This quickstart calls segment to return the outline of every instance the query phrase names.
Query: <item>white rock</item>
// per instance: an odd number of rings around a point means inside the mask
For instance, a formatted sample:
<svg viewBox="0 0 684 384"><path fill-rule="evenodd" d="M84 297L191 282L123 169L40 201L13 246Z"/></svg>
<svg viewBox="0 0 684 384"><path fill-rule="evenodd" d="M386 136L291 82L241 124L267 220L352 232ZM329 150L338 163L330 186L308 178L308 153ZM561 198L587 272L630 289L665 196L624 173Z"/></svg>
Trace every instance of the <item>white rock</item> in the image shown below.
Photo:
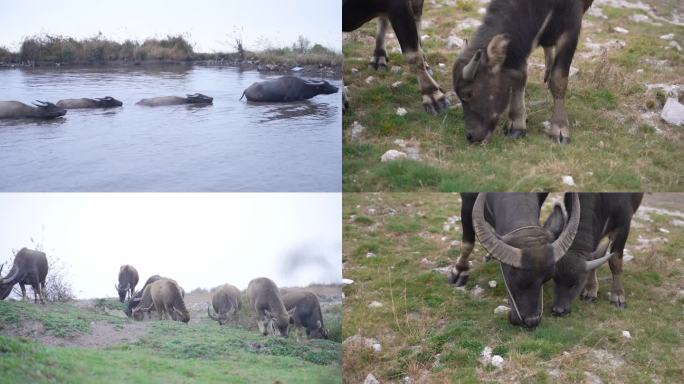
<svg viewBox="0 0 684 384"><path fill-rule="evenodd" d="M485 346L480 356L483 358L490 359L493 351L491 347L487 346Z"/></svg>
<svg viewBox="0 0 684 384"><path fill-rule="evenodd" d="M579 72L579 69L575 67L571 66L569 72L569 76L571 77L575 75Z"/></svg>
<svg viewBox="0 0 684 384"><path fill-rule="evenodd" d="M563 184L570 186L575 186L575 183L573 177L568 175L566 175L562 177L562 180Z"/></svg>
<svg viewBox="0 0 684 384"><path fill-rule="evenodd" d="M585 370L584 374L586 379L583 383L594 384L603 384L602 380L595 374L591 372Z"/></svg>
<svg viewBox="0 0 684 384"><path fill-rule="evenodd" d="M374 77L372 76L367 77L365 80L364 80L366 84L369 84L373 82L374 81Z"/></svg>
<svg viewBox="0 0 684 384"><path fill-rule="evenodd" d="M461 31L467 29L475 30L476 29L481 25L481 21L473 18L468 18L458 24L459 25L455 28L459 31Z"/></svg>
<svg viewBox="0 0 684 384"><path fill-rule="evenodd" d="M668 229L664 228L659 228L659 230L658 228L659 232L667 234L671 233L670 232Z"/></svg>
<svg viewBox="0 0 684 384"><path fill-rule="evenodd" d="M424 40L429 38L430 36L427 34L421 36L421 40Z"/></svg>
<svg viewBox="0 0 684 384"><path fill-rule="evenodd" d="M415 381L408 376L406 376L402 379L402 383L407 384L411 384Z"/></svg>
<svg viewBox="0 0 684 384"><path fill-rule="evenodd" d="M444 63L438 63L438 67L444 69L442 68L446 68L446 64Z"/></svg>
<svg viewBox="0 0 684 384"><path fill-rule="evenodd" d="M376 254L372 252L368 252L366 255L366 258L372 258L377 256Z"/></svg>
<svg viewBox="0 0 684 384"><path fill-rule="evenodd" d="M504 359L500 356L499 355L495 355L492 357L491 364L497 368L501 368L502 367L504 363Z"/></svg>
<svg viewBox="0 0 684 384"><path fill-rule="evenodd" d="M357 73L359 70L356 68L351 68L351 72L353 73Z"/></svg>
<svg viewBox="0 0 684 384"><path fill-rule="evenodd" d="M650 21L649 17L645 15L641 14L634 14L630 16L629 15L629 20L637 23L648 22Z"/></svg>
<svg viewBox="0 0 684 384"><path fill-rule="evenodd" d="M682 52L683 50L683 49L679 43L675 41L670 41L670 42L668 45L669 48L672 48L678 51L678 52Z"/></svg>
<svg viewBox="0 0 684 384"><path fill-rule="evenodd" d="M347 285L353 284L354 282L355 281L351 279L343 278L342 280L342 284Z"/></svg>
<svg viewBox="0 0 684 384"><path fill-rule="evenodd" d="M359 138L366 131L366 127L365 127L356 121L354 121L351 126L350 132L350 136L352 140L355 140Z"/></svg>
<svg viewBox="0 0 684 384"><path fill-rule="evenodd" d="M370 308L378 308L383 307L383 304L380 302L376 301L372 301L368 306Z"/></svg>
<svg viewBox="0 0 684 384"><path fill-rule="evenodd" d="M403 152L397 150L391 149L384 153L381 157L381 162L388 162L396 160L402 158L407 158L407 154Z"/></svg>
<svg viewBox="0 0 684 384"><path fill-rule="evenodd" d="M630 32L626 29L621 27L613 27L612 30L617 33L626 34Z"/></svg>
<svg viewBox="0 0 684 384"><path fill-rule="evenodd" d="M660 39L667 40L673 40L675 36L674 33L670 33L668 34L662 35L661 34Z"/></svg>
<svg viewBox="0 0 684 384"><path fill-rule="evenodd" d="M461 48L464 46L465 42L464 40L455 35L449 35L447 39L447 49L450 50L457 48Z"/></svg>
<svg viewBox="0 0 684 384"><path fill-rule="evenodd" d="M449 232L451 228L452 227L448 224L444 224L446 225L443 225L443 231L445 232Z"/></svg>
<svg viewBox="0 0 684 384"><path fill-rule="evenodd" d="M644 70L640 68L641 69L637 69L636 72L637 73L643 73L644 71Z"/></svg>
<svg viewBox="0 0 684 384"><path fill-rule="evenodd" d="M363 382L363 384L380 384L380 383L375 377L372 373L369 373Z"/></svg>
<svg viewBox="0 0 684 384"><path fill-rule="evenodd" d="M551 125L550 121L543 121L542 124L543 128L547 130L550 129Z"/></svg>
<svg viewBox="0 0 684 384"><path fill-rule="evenodd" d="M398 107L396 110L396 115L402 117L407 114L407 110L406 109L402 107Z"/></svg>
<svg viewBox="0 0 684 384"><path fill-rule="evenodd" d="M399 87L402 83L402 81L397 81L393 83L392 83L391 87L394 88L395 88Z"/></svg>
<svg viewBox="0 0 684 384"><path fill-rule="evenodd" d="M678 100L674 98L668 98L660 115L663 120L672 125L684 125L684 105L678 102Z"/></svg>
<svg viewBox="0 0 684 384"><path fill-rule="evenodd" d="M394 75L401 73L402 71L402 67L400 66L396 66L396 65L391 67L391 73L396 74Z"/></svg>
<svg viewBox="0 0 684 384"><path fill-rule="evenodd" d="M484 289L478 285L477 285L472 289L471 294L473 297L478 298L482 296L484 292Z"/></svg>
<svg viewBox="0 0 684 384"><path fill-rule="evenodd" d="M631 338L631 335L629 331L622 331L622 335L623 337L628 339Z"/></svg>
<svg viewBox="0 0 684 384"><path fill-rule="evenodd" d="M675 226L684 226L684 220L673 219L670 223L671 224Z"/></svg>
<svg viewBox="0 0 684 384"><path fill-rule="evenodd" d="M291 68L291 71L295 72L299 72L304 70L304 68L298 66Z"/></svg>
<svg viewBox="0 0 684 384"><path fill-rule="evenodd" d="M503 305L499 305L494 309L494 313L497 314L501 314L510 311L510 308L507 306Z"/></svg>
<svg viewBox="0 0 684 384"><path fill-rule="evenodd" d="M486 14L486 8L482 7L483 8L479 8L477 11L478 14L482 15Z"/></svg>
<svg viewBox="0 0 684 384"><path fill-rule="evenodd" d="M492 280L488 282L488 284L491 288L495 288L497 286L497 282L494 280Z"/></svg>

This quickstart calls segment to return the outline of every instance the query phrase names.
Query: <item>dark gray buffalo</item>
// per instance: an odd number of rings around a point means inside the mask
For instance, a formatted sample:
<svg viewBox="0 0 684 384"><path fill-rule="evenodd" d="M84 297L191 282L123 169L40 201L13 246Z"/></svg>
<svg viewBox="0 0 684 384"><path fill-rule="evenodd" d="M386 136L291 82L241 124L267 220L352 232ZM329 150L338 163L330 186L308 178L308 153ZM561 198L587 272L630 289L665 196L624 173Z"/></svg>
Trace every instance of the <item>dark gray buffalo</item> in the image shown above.
<svg viewBox="0 0 684 384"><path fill-rule="evenodd" d="M554 315L560 316L570 314L572 301L581 293L581 299L588 301L596 301L598 294L597 268L608 260L612 276L612 284L609 301L619 308L624 308L626 304L623 286L620 277L622 270L622 259L625 244L629 234L632 216L638 208L643 197L643 193L580 193L580 225L576 236L565 257L557 264L554 276L554 286L552 310ZM566 195L565 202L568 213L572 210L569 203L570 198ZM610 253L606 254L609 242L610 239Z"/></svg>
<svg viewBox="0 0 684 384"><path fill-rule="evenodd" d="M541 45L544 49L546 60L545 82L548 82L554 103L550 126L545 132L558 143L570 143L570 137L567 115L564 104L570 67L579 38L583 13L591 4L593 0L531 0L527 1L491 0L482 24L459 56L453 68L453 80L454 88L463 105L466 133L466 139L470 142L487 142L508 107L508 122L506 136L513 138L524 137L527 131L524 98L527 75L527 58L536 46Z"/></svg>
<svg viewBox="0 0 684 384"><path fill-rule="evenodd" d="M5 277L0 277L0 299L4 300L11 292L14 285L19 283L22 293L22 298L26 301L26 292L25 285L28 284L32 286L34 293L34 302L38 302L39 298L42 304L45 304L45 283L48 270L48 264L46 256L44 252L22 248L16 255L11 269ZM0 274L2 271L2 267L0 267Z"/></svg>
<svg viewBox="0 0 684 384"><path fill-rule="evenodd" d="M109 96L102 98L96 98L94 99L88 98L66 99L60 100L55 104L59 107L67 109L75 109L98 108L106 108L119 107L124 104L120 101L115 99Z"/></svg>
<svg viewBox="0 0 684 384"><path fill-rule="evenodd" d="M293 316L294 320L294 324L298 331L303 328L308 338L329 339L328 330L325 328L318 298L313 292L307 291L286 292L282 297L283 302L287 310L295 309Z"/></svg>
<svg viewBox="0 0 684 384"><path fill-rule="evenodd" d="M66 109L57 106L50 102L44 102L36 100L33 107L17 101L0 101L0 118L33 118L50 119L63 116L67 113Z"/></svg>
<svg viewBox="0 0 684 384"><path fill-rule="evenodd" d="M129 265L122 265L120 269L118 276L118 284L115 284L115 288L118 292L120 302L124 302L127 297L132 298L135 291L135 287L139 280L139 276L137 270L133 266Z"/></svg>
<svg viewBox="0 0 684 384"><path fill-rule="evenodd" d="M439 85L431 76L420 45L419 28L420 19L422 12L423 0L343 0L342 7L342 28L344 32L352 32L374 18L379 18L378 30L376 40L376 47L372 64L377 68L386 64L386 53L384 47L384 37L388 19L391 24L399 42L404 57L411 67L412 72L416 73L421 91L423 108L428 112L436 114L445 109L448 105L447 99Z"/></svg>
<svg viewBox="0 0 684 384"><path fill-rule="evenodd" d="M183 105L187 104L198 105L207 105L213 103L213 98L202 94L197 93L192 95L186 95L186 97L170 96L166 96L150 98L141 100L136 103L137 105L150 106L160 106Z"/></svg>
<svg viewBox="0 0 684 384"><path fill-rule="evenodd" d="M245 96L248 101L259 102L284 102L306 100L314 97L320 94L332 94L337 93L339 89L326 81L316 82L310 81L306 81L300 78L292 76L286 76L276 79L253 83L243 93L240 100Z"/></svg>
<svg viewBox="0 0 684 384"><path fill-rule="evenodd" d="M287 337L289 333L291 325L295 324L292 316L296 309L287 310L284 305L278 288L272 280L263 277L251 280L247 289L247 295L251 307L255 312L257 316L257 324L260 332L266 337L269 333L275 334L277 331L281 336Z"/></svg>
<svg viewBox="0 0 684 384"><path fill-rule="evenodd" d="M241 307L241 294L238 288L230 284L224 284L215 291L212 297L212 301L211 305L207 307L208 316L213 320L217 321L221 325L226 324L228 321L230 316L234 314L239 314ZM210 308L213 307L215 314L211 315Z"/></svg>
<svg viewBox="0 0 684 384"><path fill-rule="evenodd" d="M514 325L520 325L531 328L535 327L540 323L543 310L543 284L553 277L556 264L566 253L575 237L579 223L579 199L577 194L573 194L572 202L574 209L568 220L559 204L557 205L542 227L540 223L540 211L547 194L523 193L491 193L469 194L463 193L462 198L462 208L461 215L463 230L461 253L451 273L450 282L462 287L467 281L470 268L468 258L474 246L475 234L491 256L499 261L504 282L512 309L509 314L509 322Z"/></svg>

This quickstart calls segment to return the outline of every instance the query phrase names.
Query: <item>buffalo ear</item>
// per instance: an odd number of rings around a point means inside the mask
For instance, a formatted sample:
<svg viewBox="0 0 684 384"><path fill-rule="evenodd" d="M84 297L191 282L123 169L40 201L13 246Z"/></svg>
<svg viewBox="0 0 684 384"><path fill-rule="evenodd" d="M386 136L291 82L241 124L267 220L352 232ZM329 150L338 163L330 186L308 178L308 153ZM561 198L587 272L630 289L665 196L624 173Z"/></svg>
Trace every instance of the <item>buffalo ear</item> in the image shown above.
<svg viewBox="0 0 684 384"><path fill-rule="evenodd" d="M488 63L491 68L494 68L498 66L503 63L506 57L506 52L510 39L506 34L499 34L494 36L487 46L487 51Z"/></svg>
<svg viewBox="0 0 684 384"><path fill-rule="evenodd" d="M564 211L560 204L555 204L553 211L549 216L544 224L544 229L550 232L554 240L558 238L562 232L567 222L567 215Z"/></svg>

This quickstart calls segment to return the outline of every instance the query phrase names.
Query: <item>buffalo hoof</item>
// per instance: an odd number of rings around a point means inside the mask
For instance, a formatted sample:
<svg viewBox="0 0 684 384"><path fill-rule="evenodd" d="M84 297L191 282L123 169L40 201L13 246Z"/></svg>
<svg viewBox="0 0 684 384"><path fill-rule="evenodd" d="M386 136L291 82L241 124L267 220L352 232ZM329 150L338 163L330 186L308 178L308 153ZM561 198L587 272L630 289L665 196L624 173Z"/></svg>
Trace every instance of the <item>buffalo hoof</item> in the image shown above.
<svg viewBox="0 0 684 384"><path fill-rule="evenodd" d="M510 130L506 133L506 137L512 139L524 138L526 135L526 131L522 130Z"/></svg>
<svg viewBox="0 0 684 384"><path fill-rule="evenodd" d="M465 286L468 280L469 276L468 272L466 271L457 271L457 273L454 273L453 270L450 273L449 278L449 282L450 284L454 284L458 287L460 287Z"/></svg>
<svg viewBox="0 0 684 384"><path fill-rule="evenodd" d="M624 295L615 295L611 294L610 297L610 302L617 308L623 309L627 307L626 301L624 297Z"/></svg>
<svg viewBox="0 0 684 384"><path fill-rule="evenodd" d="M586 294L581 294L580 297L581 300L587 302L597 302L597 297Z"/></svg>
<svg viewBox="0 0 684 384"><path fill-rule="evenodd" d="M554 307L553 309L552 307L552 315L556 317L562 317L570 314L571 310L558 307Z"/></svg>
<svg viewBox="0 0 684 384"><path fill-rule="evenodd" d="M441 91L437 91L437 92L431 95L423 94L423 107L426 112L436 116L442 111L447 109L449 104L445 96Z"/></svg>
<svg viewBox="0 0 684 384"><path fill-rule="evenodd" d="M387 57L385 56L374 56L371 60L370 66L374 69L376 70L380 69L381 70L386 70L387 68Z"/></svg>

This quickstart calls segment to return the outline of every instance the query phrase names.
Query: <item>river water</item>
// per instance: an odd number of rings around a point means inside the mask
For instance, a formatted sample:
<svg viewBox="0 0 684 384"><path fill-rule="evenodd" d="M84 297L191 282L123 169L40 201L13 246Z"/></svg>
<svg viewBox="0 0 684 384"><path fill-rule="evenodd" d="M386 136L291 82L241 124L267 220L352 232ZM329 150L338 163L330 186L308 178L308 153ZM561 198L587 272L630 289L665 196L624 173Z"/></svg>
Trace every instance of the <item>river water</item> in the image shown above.
<svg viewBox="0 0 684 384"><path fill-rule="evenodd" d="M243 90L256 81L277 77L228 67L169 66L148 68L136 67L81 69L0 69L0 100L16 100L29 104L34 100L53 101L69 98L113 96L124 103L123 107L110 109L70 110L64 117L53 120L0 120L0 191L341 191L341 93L318 96L308 101L282 104L257 104L239 100ZM201 93L214 97L214 105L203 107L182 106L146 107L135 105L142 98L184 94ZM327 80L341 88L341 80Z"/></svg>

